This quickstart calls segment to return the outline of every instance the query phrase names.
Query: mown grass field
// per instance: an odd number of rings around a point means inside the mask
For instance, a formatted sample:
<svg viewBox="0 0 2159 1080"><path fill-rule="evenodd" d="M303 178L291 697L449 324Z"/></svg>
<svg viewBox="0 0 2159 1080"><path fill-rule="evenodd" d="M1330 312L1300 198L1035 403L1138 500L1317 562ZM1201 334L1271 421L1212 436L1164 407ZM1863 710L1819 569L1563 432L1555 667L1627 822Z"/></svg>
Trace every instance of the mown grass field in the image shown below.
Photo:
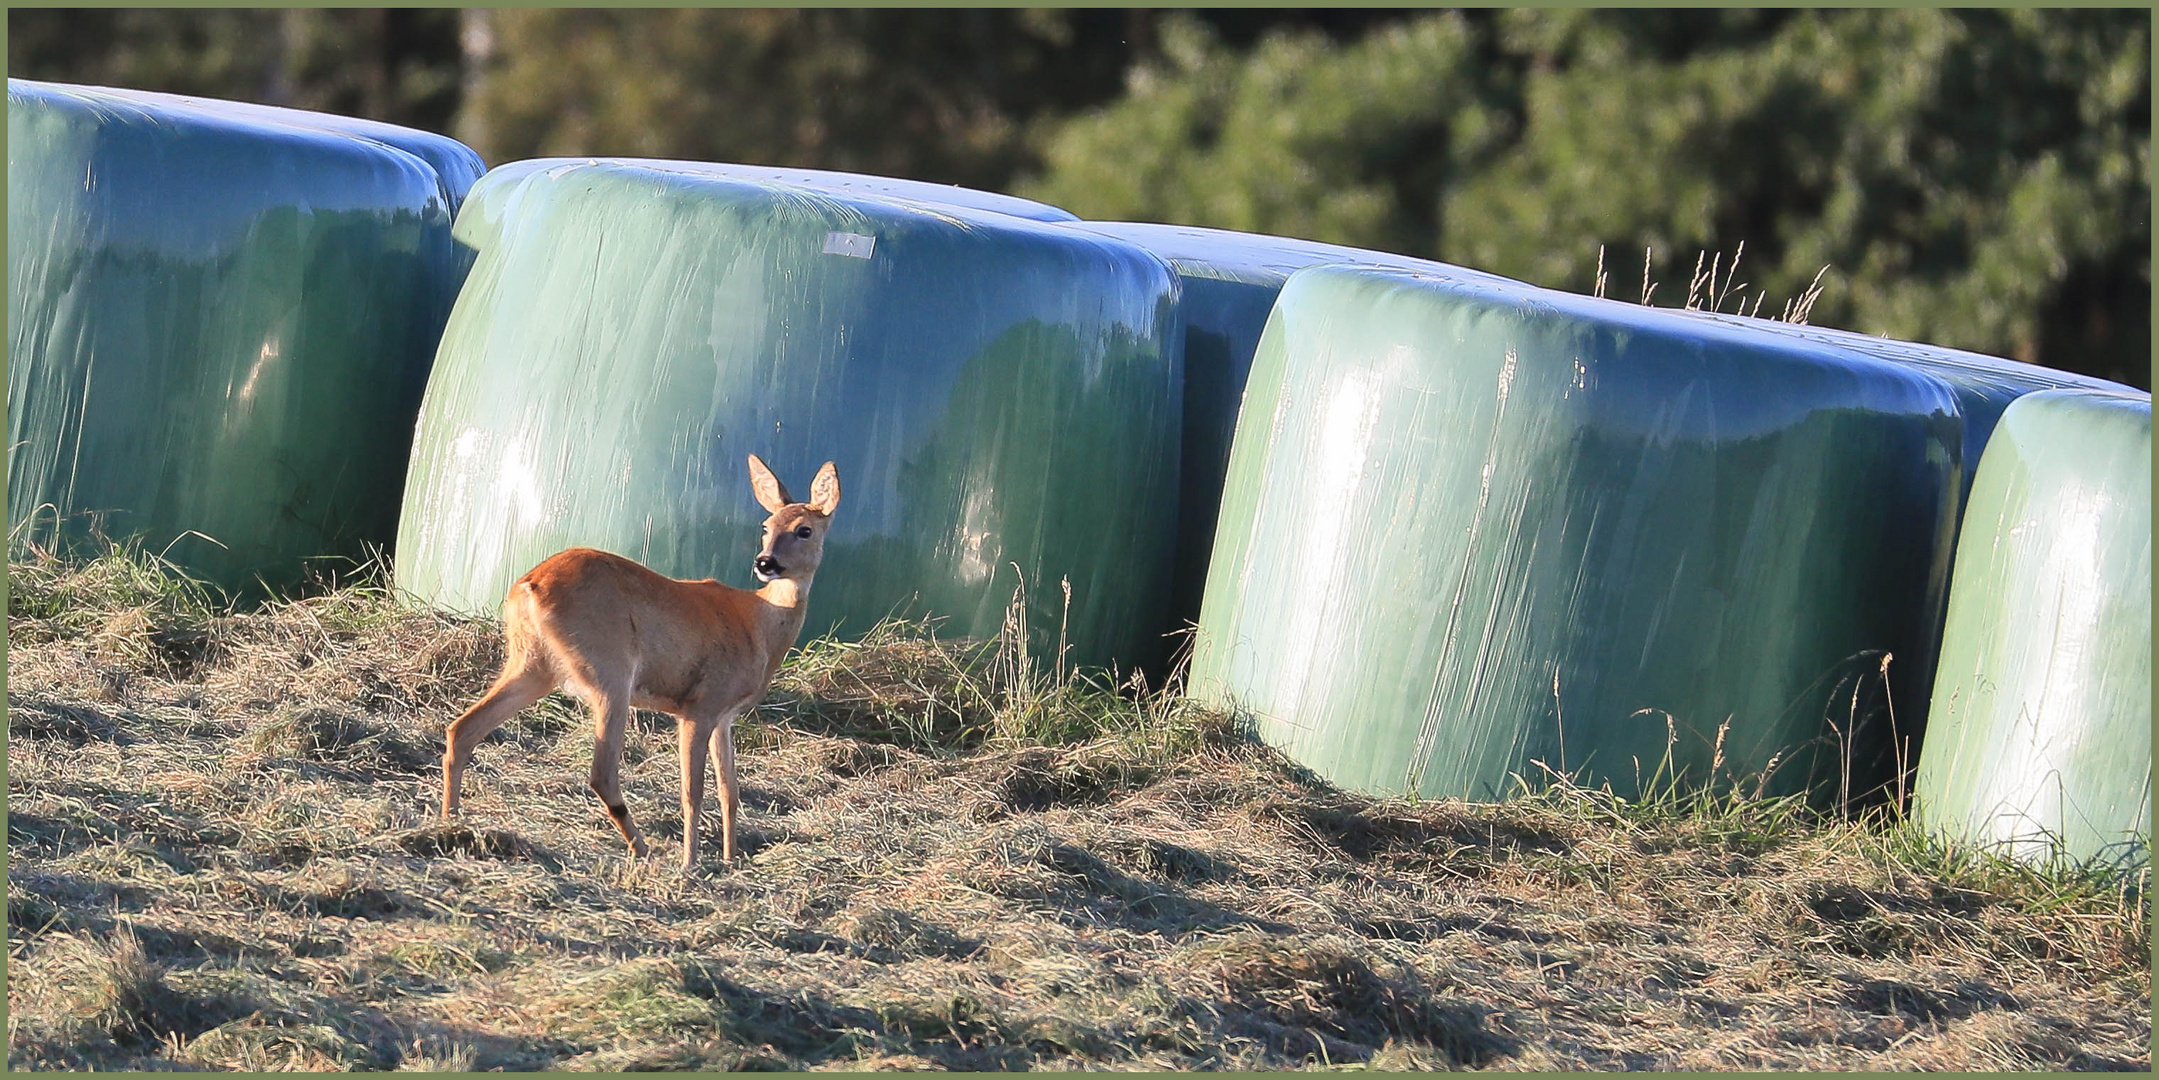
<svg viewBox="0 0 2159 1080"><path fill-rule="evenodd" d="M656 844L653 860L630 861L584 785L591 735L579 707L551 697L481 746L461 823L436 820L442 729L492 676L500 639L491 625L405 608L366 584L237 614L142 557L118 553L86 563L18 555L9 575L8 1062L15 1069L1219 1069L1354 1068L2149 1069L2151 936L2142 884L2072 867L2033 872L1980 853L1945 850L1895 821L1826 819L1790 802L1672 796L1631 805L1562 784L1503 805L1378 800L1334 792L1240 735L1235 721L1168 695L1032 674L995 643L942 643L924 626L893 625L857 645L815 642L789 662L765 707L740 729L747 858L684 877L671 867L680 828L671 722L641 716L624 761L630 804Z"/></svg>

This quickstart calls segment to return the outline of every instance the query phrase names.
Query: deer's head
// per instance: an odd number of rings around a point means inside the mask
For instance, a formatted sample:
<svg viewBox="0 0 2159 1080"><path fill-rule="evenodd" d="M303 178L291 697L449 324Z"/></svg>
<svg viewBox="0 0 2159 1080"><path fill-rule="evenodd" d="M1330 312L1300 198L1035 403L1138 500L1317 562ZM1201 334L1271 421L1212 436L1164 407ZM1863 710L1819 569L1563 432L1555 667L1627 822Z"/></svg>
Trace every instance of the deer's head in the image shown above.
<svg viewBox="0 0 2159 1080"><path fill-rule="evenodd" d="M753 571L760 582L788 579L805 582L815 573L821 562L826 531L841 494L834 463L827 461L813 479L809 502L796 502L768 466L754 453L747 458L752 487L759 503L771 513L763 525L763 544L753 563Z"/></svg>

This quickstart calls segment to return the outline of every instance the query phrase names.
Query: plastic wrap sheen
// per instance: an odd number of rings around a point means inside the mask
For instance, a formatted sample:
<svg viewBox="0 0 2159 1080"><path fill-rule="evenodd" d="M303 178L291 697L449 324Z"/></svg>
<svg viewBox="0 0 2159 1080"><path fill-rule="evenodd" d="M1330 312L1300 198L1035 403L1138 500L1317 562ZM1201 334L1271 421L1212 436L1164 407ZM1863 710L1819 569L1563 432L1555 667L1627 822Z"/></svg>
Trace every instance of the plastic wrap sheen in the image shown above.
<svg viewBox="0 0 2159 1080"><path fill-rule="evenodd" d="M1089 221L1072 226L1127 241L1165 259L1180 279L1185 330L1185 365L1179 531L1171 606L1172 623L1179 629L1197 620L1237 415L1254 351L1278 293L1290 275L1306 267L1331 263L1409 268L1431 275L1492 282L1507 280L1482 272L1404 256L1305 240L1179 225Z"/></svg>
<svg viewBox="0 0 2159 1080"><path fill-rule="evenodd" d="M1830 328L1691 311L1689 317L1744 327L1912 367L1941 379L1956 396L1963 437L1954 455L1958 477L1955 523L1961 527L1962 513L1987 442L2005 408L2022 395L2041 390L2072 388L2128 394L2139 393L2126 385L1993 356ZM1949 580L1946 571L1952 560L1937 560L1940 572L1931 584L1927 606L1938 615L1930 636L1898 659L1904 673L1927 677L1940 648L1941 619L1946 617ZM1906 735L1923 736L1923 718L1914 715L1903 727Z"/></svg>
<svg viewBox="0 0 2159 1080"><path fill-rule="evenodd" d="M139 90L98 87L85 89L116 99L177 109L206 109L231 118L318 129L365 139L407 152L427 163L436 172L443 197L453 214L472 185L485 171L484 163L472 149L446 136L369 119L265 105Z"/></svg>
<svg viewBox="0 0 2159 1080"><path fill-rule="evenodd" d="M2006 407L2023 394L2050 389L2086 389L2125 394L2139 393L2127 385L1994 356L1829 328L1694 311L1693 317L1738 325L1911 366L1942 379L1957 395L1966 433L1960 457L1963 493L1969 492L1975 470L1994 427Z"/></svg>
<svg viewBox="0 0 2159 1080"><path fill-rule="evenodd" d="M2007 408L1977 471L1955 567L1940 665L1916 785L1917 814L1930 826L1966 840L2005 845L2026 856L2050 855L2057 840L2068 855L2131 862L2142 857L2149 831L2151 648L2150 401L2148 395L2051 390L2022 397Z"/></svg>
<svg viewBox="0 0 2159 1080"><path fill-rule="evenodd" d="M242 591L297 581L309 556L356 556L391 541L415 414L438 336L468 261L451 237L452 203L479 168L478 158L449 140L358 121L229 103L9 80L10 522L18 539L50 544L98 524L112 536L134 536L200 576Z"/></svg>
<svg viewBox="0 0 2159 1080"><path fill-rule="evenodd" d="M990 212L1042 222L1076 222L1076 215L1051 205L1016 196L933 182L804 168L632 158L610 158L609 162L667 172L684 172L735 179L795 185L843 193L901 199ZM590 162L598 159L538 159L533 163L544 168L581 161Z"/></svg>
<svg viewBox="0 0 2159 1080"><path fill-rule="evenodd" d="M1282 290L1254 360L1230 462L1191 676L1196 694L1250 709L1263 736L1330 780L1359 790L1493 799L1554 769L1629 795L1677 775L1687 784L1769 774L1768 790L1854 798L1895 775L1894 717L1914 720L1926 701L1927 663L1883 679L1884 657L1914 658L1930 640L1949 561L1963 429L1956 393L1939 377L1848 349L1613 301L1392 270L1320 267L1299 271Z"/></svg>
<svg viewBox="0 0 2159 1080"><path fill-rule="evenodd" d="M475 187L456 229L480 254L446 332L419 423L399 540L399 582L417 595L460 610L494 611L516 577L554 551L579 544L614 550L673 576L747 583L764 513L751 496L743 458L755 451L800 493L821 461L836 461L843 492L804 632L859 633L887 613L943 616L943 634L995 637L1023 573L1039 648L1065 632L1074 662L1140 662L1158 651L1174 529L1181 352L1174 279L1157 258L1113 240L971 208L716 174L695 166L589 161L517 163L494 170Z"/></svg>

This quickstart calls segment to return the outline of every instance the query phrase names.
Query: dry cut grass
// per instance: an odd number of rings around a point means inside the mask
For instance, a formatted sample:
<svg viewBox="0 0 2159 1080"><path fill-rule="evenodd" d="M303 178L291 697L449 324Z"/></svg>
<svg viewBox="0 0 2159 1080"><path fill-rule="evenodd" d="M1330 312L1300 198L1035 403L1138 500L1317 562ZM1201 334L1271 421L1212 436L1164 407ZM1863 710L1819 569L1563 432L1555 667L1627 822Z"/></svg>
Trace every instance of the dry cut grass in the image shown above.
<svg viewBox="0 0 2159 1080"><path fill-rule="evenodd" d="M629 798L659 843L654 860L629 861L583 785L591 736L576 706L552 697L491 738L478 753L465 820L434 819L441 729L490 677L500 644L491 626L398 605L382 589L354 586L237 614L140 555L118 552L86 563L22 557L9 567L9 1064L22 1069L1210 1069L1359 1068L2148 1069L2150 931L2140 888L2072 867L2036 872L1977 853L1944 851L1901 827L1813 817L1797 804L1709 798L1624 803L1561 784L1505 805L1367 799L1334 791L1238 735L1235 723L1170 694L1020 673L1011 643L944 643L923 625L888 625L862 643L811 642L741 738L747 859L682 877L665 852L679 830L671 731L644 717L625 756Z"/></svg>

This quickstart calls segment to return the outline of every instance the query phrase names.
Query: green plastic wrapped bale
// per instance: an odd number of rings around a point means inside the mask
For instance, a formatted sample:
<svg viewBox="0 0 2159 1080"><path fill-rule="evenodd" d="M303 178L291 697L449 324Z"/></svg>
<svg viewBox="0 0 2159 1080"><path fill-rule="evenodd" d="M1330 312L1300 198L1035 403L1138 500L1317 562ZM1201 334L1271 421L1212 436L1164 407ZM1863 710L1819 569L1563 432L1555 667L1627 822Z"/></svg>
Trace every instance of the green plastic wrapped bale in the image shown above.
<svg viewBox="0 0 2159 1080"><path fill-rule="evenodd" d="M388 126L254 106L9 80L10 524L18 541L66 544L93 528L141 540L196 574L244 593L299 581L311 556L357 557L392 540L415 414L439 334L470 258L451 239L452 204L480 163L452 141L408 131L395 139L458 167L448 175L391 141Z"/></svg>
<svg viewBox="0 0 2159 1080"><path fill-rule="evenodd" d="M1678 777L1682 785L1768 775L1767 790L1856 798L1895 776L1895 717L1916 718L1927 698L1924 673L1883 680L1885 657L1915 657L1937 619L1929 588L1947 570L1962 430L1955 393L1937 376L1849 351L1619 302L1389 270L1318 267L1297 272L1280 294L1253 363L1229 469L1191 675L1195 694L1249 711L1263 737L1338 785L1371 792L1494 799L1551 769L1629 795Z"/></svg>
<svg viewBox="0 0 2159 1080"><path fill-rule="evenodd" d="M1963 509L1988 440L2006 407L2021 396L2039 390L2073 388L2133 394L2138 392L2124 385L1993 356L1827 328L1695 311L1690 317L1733 324L1905 365L1940 378L1956 394L1964 436L1955 457L1958 474L1956 524L1961 525ZM1904 671L1921 675L1940 652L1941 620L1946 617L1951 558L1937 560L1938 575L1930 582L1927 607L1938 614L1932 634L1899 660ZM1925 724L1914 715L1903 727L1903 734L1923 740Z"/></svg>
<svg viewBox="0 0 2159 1080"><path fill-rule="evenodd" d="M845 193L900 199L991 212L1042 222L1076 222L1076 215L1045 203L1006 194L982 191L948 184L812 169L725 163L688 162L631 158L609 160L659 171L690 172L736 179L787 184ZM575 159L542 159L544 168L563 164Z"/></svg>
<svg viewBox="0 0 2159 1080"><path fill-rule="evenodd" d="M890 613L942 616L944 634L995 637L1023 573L1037 646L1048 647L1062 628L1077 663L1148 663L1158 651L1175 522L1181 353L1174 278L1160 260L1126 244L1023 219L957 207L622 162L523 162L495 169L474 188L456 231L479 255L445 334L421 416L398 543L400 584L418 596L454 609L493 612L516 577L553 552L580 544L625 554L671 576L748 582L762 519L743 466L754 451L799 489L825 459L835 460L844 494L810 604L808 632L859 633Z"/></svg>
<svg viewBox="0 0 2159 1080"><path fill-rule="evenodd" d="M2151 456L2149 395L2047 390L2021 397L2007 408L1977 471L1952 580L1948 621L1915 791L1919 819L1941 832L2039 858L2061 851L2075 858L2141 862L2149 835L2151 706Z"/></svg>
<svg viewBox="0 0 2159 1080"><path fill-rule="evenodd" d="M1498 282L1507 280L1473 270L1392 254L1304 240L1188 226L1122 222L1082 222L1072 226L1127 241L1165 259L1180 279L1185 330L1185 362L1179 534L1171 602L1172 627L1181 630L1197 620L1238 410L1254 352L1277 295L1290 275L1311 265L1338 264L1397 267L1466 280Z"/></svg>

